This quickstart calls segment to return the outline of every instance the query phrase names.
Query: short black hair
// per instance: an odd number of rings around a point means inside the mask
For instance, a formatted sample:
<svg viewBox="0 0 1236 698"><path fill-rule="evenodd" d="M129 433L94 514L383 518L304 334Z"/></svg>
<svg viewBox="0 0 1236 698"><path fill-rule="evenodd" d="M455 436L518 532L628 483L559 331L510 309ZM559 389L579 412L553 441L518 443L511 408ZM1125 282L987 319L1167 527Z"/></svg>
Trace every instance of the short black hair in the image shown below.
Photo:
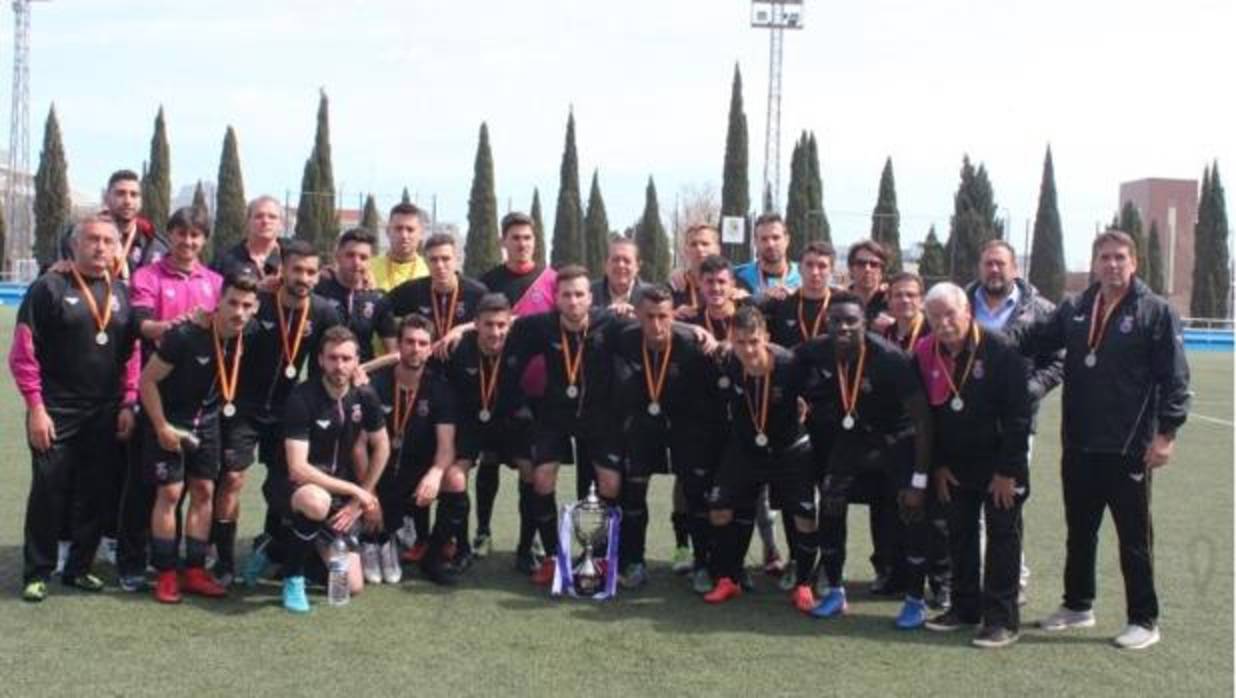
<svg viewBox="0 0 1236 698"><path fill-rule="evenodd" d="M505 237L508 231L512 227L526 225L535 229L535 222L530 216L522 212L515 211L507 214L501 219L501 236Z"/></svg>
<svg viewBox="0 0 1236 698"><path fill-rule="evenodd" d="M225 276L221 287L220 296L225 295L229 289L234 289L248 293L258 293L258 279L250 273L242 270L242 271L231 273Z"/></svg>
<svg viewBox="0 0 1236 698"><path fill-rule="evenodd" d="M557 277L556 284L559 284L581 278L588 279L588 270L584 267L580 265L572 265L565 265L557 271Z"/></svg>
<svg viewBox="0 0 1236 698"><path fill-rule="evenodd" d="M805 255L812 254L829 258L831 260L835 260L836 253L834 248L828 241L813 241L805 245L800 258L805 258Z"/></svg>
<svg viewBox="0 0 1236 698"><path fill-rule="evenodd" d="M319 354L324 354L329 347L349 342L353 343L359 350L359 341L356 336L347 326L341 325L337 325L329 328L323 333L320 343Z"/></svg>
<svg viewBox="0 0 1236 698"><path fill-rule="evenodd" d="M484 314L500 312L511 312L511 306L509 300L504 294L498 293L487 293L478 301L475 311L476 316L479 317Z"/></svg>
<svg viewBox="0 0 1236 698"><path fill-rule="evenodd" d="M762 214L756 218L753 226L753 230L756 230L762 226L772 224L780 224L784 226L785 222L783 218L779 213L771 212Z"/></svg>
<svg viewBox="0 0 1236 698"><path fill-rule="evenodd" d="M388 219L398 216L414 216L419 219L423 219L424 215L422 210L414 204L409 202L401 202L390 209Z"/></svg>
<svg viewBox="0 0 1236 698"><path fill-rule="evenodd" d="M888 251L882 244L874 240L869 239L861 240L850 247L847 254L847 266L854 266L857 256L860 251L865 251L877 257L881 264L881 269L888 264Z"/></svg>
<svg viewBox="0 0 1236 698"><path fill-rule="evenodd" d="M721 255L709 255L700 262L699 271L700 276L719 273L723 271L732 273L733 269L729 260Z"/></svg>
<svg viewBox="0 0 1236 698"><path fill-rule="evenodd" d="M305 240L297 238L294 238L280 243L280 250L281 263L284 265L290 264L293 259L300 258L311 258L320 259L320 254L312 244Z"/></svg>
<svg viewBox="0 0 1236 698"><path fill-rule="evenodd" d="M168 232L175 230L199 230L207 239L211 233L211 222L207 213L192 206L178 208L168 220L166 228Z"/></svg>
<svg viewBox="0 0 1236 698"><path fill-rule="evenodd" d="M406 331L413 330L422 330L428 333L432 341L436 339L435 328L433 323L429 318L415 312L404 317L400 324L399 328L398 337L402 339Z"/></svg>
<svg viewBox="0 0 1236 698"><path fill-rule="evenodd" d="M112 173L109 177L107 183L107 189L110 190L117 182L124 181L132 181L140 183L140 178L136 172L128 169L121 169Z"/></svg>
<svg viewBox="0 0 1236 698"><path fill-rule="evenodd" d="M666 284L659 283L644 286L639 292L638 296L637 303L647 301L655 304L659 304L673 301L673 294L671 290Z"/></svg>
<svg viewBox="0 0 1236 698"><path fill-rule="evenodd" d="M767 322L762 311L757 306L751 305L746 305L738 308L733 318L731 327L734 332L741 331L749 332L767 330Z"/></svg>
<svg viewBox="0 0 1236 698"><path fill-rule="evenodd" d="M454 248L458 245L455 237L447 233L435 233L428 238L422 245L424 251L428 252L430 249L443 246L449 246Z"/></svg>
<svg viewBox="0 0 1236 698"><path fill-rule="evenodd" d="M377 243L377 239L375 235L367 229L358 227L347 230L338 238L336 249L341 249L347 245L353 243L368 244L372 250L376 250Z"/></svg>
<svg viewBox="0 0 1236 698"><path fill-rule="evenodd" d="M835 307L840 305L849 304L857 305L864 316L866 312L866 304L862 297L855 293L847 290L840 290L832 294L829 303L830 307Z"/></svg>

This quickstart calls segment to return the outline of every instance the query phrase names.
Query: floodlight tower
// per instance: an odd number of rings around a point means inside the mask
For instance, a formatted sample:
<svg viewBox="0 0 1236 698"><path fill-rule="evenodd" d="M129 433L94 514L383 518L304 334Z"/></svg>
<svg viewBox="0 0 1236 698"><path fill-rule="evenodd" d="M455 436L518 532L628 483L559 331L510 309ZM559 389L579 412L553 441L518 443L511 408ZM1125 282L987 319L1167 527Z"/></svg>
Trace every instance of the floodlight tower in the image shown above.
<svg viewBox="0 0 1236 698"><path fill-rule="evenodd" d="M5 211L8 221L5 249L5 263L11 269L16 269L17 260L27 258L31 255L33 220L33 184L30 163L29 109L30 53L30 3L37 0L13 0L14 25L12 93L8 165L5 199Z"/></svg>
<svg viewBox="0 0 1236 698"><path fill-rule="evenodd" d="M795 30L803 28L803 0L752 0L752 12L751 27L761 29L768 29L770 33L770 50L768 96L767 106L763 181L765 190L771 192L774 207L780 200L780 132L782 85L782 51L785 29Z"/></svg>

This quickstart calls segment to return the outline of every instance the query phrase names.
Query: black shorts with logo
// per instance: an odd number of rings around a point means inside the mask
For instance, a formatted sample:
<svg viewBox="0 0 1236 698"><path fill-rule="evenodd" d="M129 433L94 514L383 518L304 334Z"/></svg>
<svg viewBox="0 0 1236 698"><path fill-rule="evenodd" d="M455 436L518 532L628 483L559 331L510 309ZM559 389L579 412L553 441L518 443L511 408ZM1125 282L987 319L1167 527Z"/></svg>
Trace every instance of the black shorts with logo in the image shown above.
<svg viewBox="0 0 1236 698"><path fill-rule="evenodd" d="M141 430L143 474L147 481L157 486L169 485L183 482L187 479L216 480L220 471L220 434L218 424L215 420L206 420L190 430L199 440L198 448L190 448L183 442L180 454L162 449L154 428L148 424ZM179 428L186 429L185 425L175 425Z"/></svg>
<svg viewBox="0 0 1236 698"><path fill-rule="evenodd" d="M781 452L761 453L731 439L724 452L715 482L709 496L709 506L713 509L754 509L762 486L769 486L772 506L794 516L815 520L816 514L815 485L811 469L811 454L809 444L805 437Z"/></svg>

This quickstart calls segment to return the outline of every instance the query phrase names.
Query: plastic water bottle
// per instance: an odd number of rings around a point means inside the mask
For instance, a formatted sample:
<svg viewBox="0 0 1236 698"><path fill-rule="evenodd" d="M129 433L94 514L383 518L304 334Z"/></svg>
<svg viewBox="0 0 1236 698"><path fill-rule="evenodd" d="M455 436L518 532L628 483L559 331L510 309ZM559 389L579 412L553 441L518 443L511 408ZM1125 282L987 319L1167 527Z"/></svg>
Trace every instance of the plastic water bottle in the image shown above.
<svg viewBox="0 0 1236 698"><path fill-rule="evenodd" d="M328 584L328 605L333 606L342 606L348 604L350 599L350 588L348 578L348 547L342 536L336 536L329 547L328 568L329 573Z"/></svg>

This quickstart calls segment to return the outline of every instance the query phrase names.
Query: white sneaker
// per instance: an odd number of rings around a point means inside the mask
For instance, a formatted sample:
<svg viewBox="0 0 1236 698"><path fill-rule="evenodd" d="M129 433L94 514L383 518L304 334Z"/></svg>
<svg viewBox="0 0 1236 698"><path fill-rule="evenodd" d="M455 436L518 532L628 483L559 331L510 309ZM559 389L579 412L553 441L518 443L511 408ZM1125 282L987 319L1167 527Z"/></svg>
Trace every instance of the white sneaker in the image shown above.
<svg viewBox="0 0 1236 698"><path fill-rule="evenodd" d="M116 539L111 537L102 537L97 554L97 558L103 562L115 566L116 562L118 544Z"/></svg>
<svg viewBox="0 0 1236 698"><path fill-rule="evenodd" d="M382 582L382 571L381 567L379 546L375 543L364 543L361 547L361 558L363 575L364 579L367 584L378 584Z"/></svg>
<svg viewBox="0 0 1236 698"><path fill-rule="evenodd" d="M415 525L411 517L405 517L403 525L395 534L396 540L405 548L410 548L414 546L417 540Z"/></svg>
<svg viewBox="0 0 1236 698"><path fill-rule="evenodd" d="M58 542L57 551L57 559L56 566L52 574L57 576L62 574L68 558L71 544L70 541L62 540Z"/></svg>
<svg viewBox="0 0 1236 698"><path fill-rule="evenodd" d="M398 584L402 578L402 570L399 555L399 550L394 540L388 540L380 549L381 581L390 584Z"/></svg>
<svg viewBox="0 0 1236 698"><path fill-rule="evenodd" d="M1041 629L1047 631L1059 631L1073 629L1094 627L1096 620L1093 611L1074 611L1062 606L1055 612L1046 618L1042 619L1038 624Z"/></svg>
<svg viewBox="0 0 1236 698"><path fill-rule="evenodd" d="M1119 649L1138 650L1147 648L1159 642L1162 637L1157 626L1149 628L1136 624L1128 624L1121 634L1112 639L1114 643Z"/></svg>

